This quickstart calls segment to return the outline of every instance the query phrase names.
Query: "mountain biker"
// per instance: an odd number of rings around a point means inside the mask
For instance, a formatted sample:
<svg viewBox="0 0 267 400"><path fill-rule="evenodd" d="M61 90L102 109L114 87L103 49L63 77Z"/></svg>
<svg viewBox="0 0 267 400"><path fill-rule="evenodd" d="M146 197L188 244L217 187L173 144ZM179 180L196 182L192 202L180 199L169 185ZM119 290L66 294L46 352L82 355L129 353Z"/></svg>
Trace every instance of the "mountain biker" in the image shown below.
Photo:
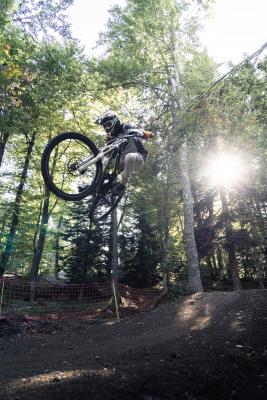
<svg viewBox="0 0 267 400"><path fill-rule="evenodd" d="M120 135L136 135L129 139L122 149L119 164L119 168L122 172L121 182L117 183L113 190L118 195L122 195L125 191L126 186L133 171L140 169L143 165L148 153L139 138L148 139L154 136L152 132L138 128L132 123L122 123L120 119L116 113L112 111L108 111L94 121L97 124L103 126L106 132L105 142L107 143L115 139Z"/></svg>

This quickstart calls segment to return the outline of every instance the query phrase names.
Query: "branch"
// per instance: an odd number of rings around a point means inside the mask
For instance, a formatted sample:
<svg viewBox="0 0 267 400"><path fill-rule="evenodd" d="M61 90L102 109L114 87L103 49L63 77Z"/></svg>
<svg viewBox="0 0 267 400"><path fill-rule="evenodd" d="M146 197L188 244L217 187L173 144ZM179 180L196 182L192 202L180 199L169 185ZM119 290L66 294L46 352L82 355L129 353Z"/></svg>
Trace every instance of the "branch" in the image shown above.
<svg viewBox="0 0 267 400"><path fill-rule="evenodd" d="M59 198L56 198L56 200L54 204L48 213L49 216L49 218L52 213L58 202Z"/></svg>
<svg viewBox="0 0 267 400"><path fill-rule="evenodd" d="M75 112L73 108L71 108L71 111L75 122L78 126L81 132L84 133L85 133L83 129L81 127L76 117L76 116Z"/></svg>
<svg viewBox="0 0 267 400"><path fill-rule="evenodd" d="M212 90L214 88L219 85L222 81L226 80L227 78L235 73L241 68L249 61L250 61L254 58L259 56L265 49L267 46L267 42L251 55L243 59L240 63L236 65L229 71L211 85L208 89L204 91L199 95L192 99L192 100L187 107L185 111L189 111L191 106L196 102L201 100L203 98L207 98Z"/></svg>

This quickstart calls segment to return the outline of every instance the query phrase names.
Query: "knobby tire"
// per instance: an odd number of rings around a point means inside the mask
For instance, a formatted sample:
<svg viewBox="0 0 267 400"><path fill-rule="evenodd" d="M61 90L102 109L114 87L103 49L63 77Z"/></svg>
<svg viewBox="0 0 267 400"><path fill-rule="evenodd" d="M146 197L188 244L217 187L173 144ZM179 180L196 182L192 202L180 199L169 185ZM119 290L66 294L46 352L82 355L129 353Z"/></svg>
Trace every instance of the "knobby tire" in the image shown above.
<svg viewBox="0 0 267 400"><path fill-rule="evenodd" d="M61 134L60 134L49 141L44 150L41 159L41 170L44 181L48 188L58 197L65 200L70 201L75 201L82 200L93 192L97 185L102 173L102 162L98 161L96 164L96 172L92 182L88 182L88 185L85 190L84 190L79 193L72 194L62 191L58 186L54 184L53 179L49 171L49 161L51 153L56 147L57 145L65 140L73 139L75 140L79 140L85 144L90 149L95 157L99 152L99 151L94 142L82 134L75 132L66 132Z"/></svg>

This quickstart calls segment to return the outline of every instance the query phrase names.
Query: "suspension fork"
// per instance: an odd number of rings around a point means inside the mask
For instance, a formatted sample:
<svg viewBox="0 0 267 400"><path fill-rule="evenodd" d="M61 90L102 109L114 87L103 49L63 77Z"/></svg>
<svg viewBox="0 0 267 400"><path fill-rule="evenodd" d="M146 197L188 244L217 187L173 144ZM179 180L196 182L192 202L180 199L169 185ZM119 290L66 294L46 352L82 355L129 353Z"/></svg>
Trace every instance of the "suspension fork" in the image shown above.
<svg viewBox="0 0 267 400"><path fill-rule="evenodd" d="M121 146L118 150L118 151L116 155L115 165L114 168L113 172L114 176L117 176L118 175L119 167L120 160L121 156Z"/></svg>

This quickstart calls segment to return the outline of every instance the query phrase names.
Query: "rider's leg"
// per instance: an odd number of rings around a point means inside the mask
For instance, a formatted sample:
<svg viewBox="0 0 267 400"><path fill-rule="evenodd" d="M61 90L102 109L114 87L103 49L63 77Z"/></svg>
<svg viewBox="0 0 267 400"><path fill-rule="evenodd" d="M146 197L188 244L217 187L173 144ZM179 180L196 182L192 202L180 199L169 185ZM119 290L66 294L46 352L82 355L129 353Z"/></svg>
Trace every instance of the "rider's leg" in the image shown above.
<svg viewBox="0 0 267 400"><path fill-rule="evenodd" d="M141 154L137 153L128 153L121 159L119 167L122 171L122 175L121 182L118 182L113 189L114 193L118 195L123 195L125 191L125 188L132 173L140 168L144 165L144 160Z"/></svg>
<svg viewBox="0 0 267 400"><path fill-rule="evenodd" d="M130 177L133 172L141 168L144 164L144 160L141 154L139 153L129 153L125 155L124 164L124 170L123 168L121 183L125 185L127 184Z"/></svg>
<svg viewBox="0 0 267 400"><path fill-rule="evenodd" d="M103 172L104 171L106 167L109 160L109 157L104 157L102 161L103 168ZM78 188L79 192L81 192L85 190L88 186L86 185L80 185Z"/></svg>

